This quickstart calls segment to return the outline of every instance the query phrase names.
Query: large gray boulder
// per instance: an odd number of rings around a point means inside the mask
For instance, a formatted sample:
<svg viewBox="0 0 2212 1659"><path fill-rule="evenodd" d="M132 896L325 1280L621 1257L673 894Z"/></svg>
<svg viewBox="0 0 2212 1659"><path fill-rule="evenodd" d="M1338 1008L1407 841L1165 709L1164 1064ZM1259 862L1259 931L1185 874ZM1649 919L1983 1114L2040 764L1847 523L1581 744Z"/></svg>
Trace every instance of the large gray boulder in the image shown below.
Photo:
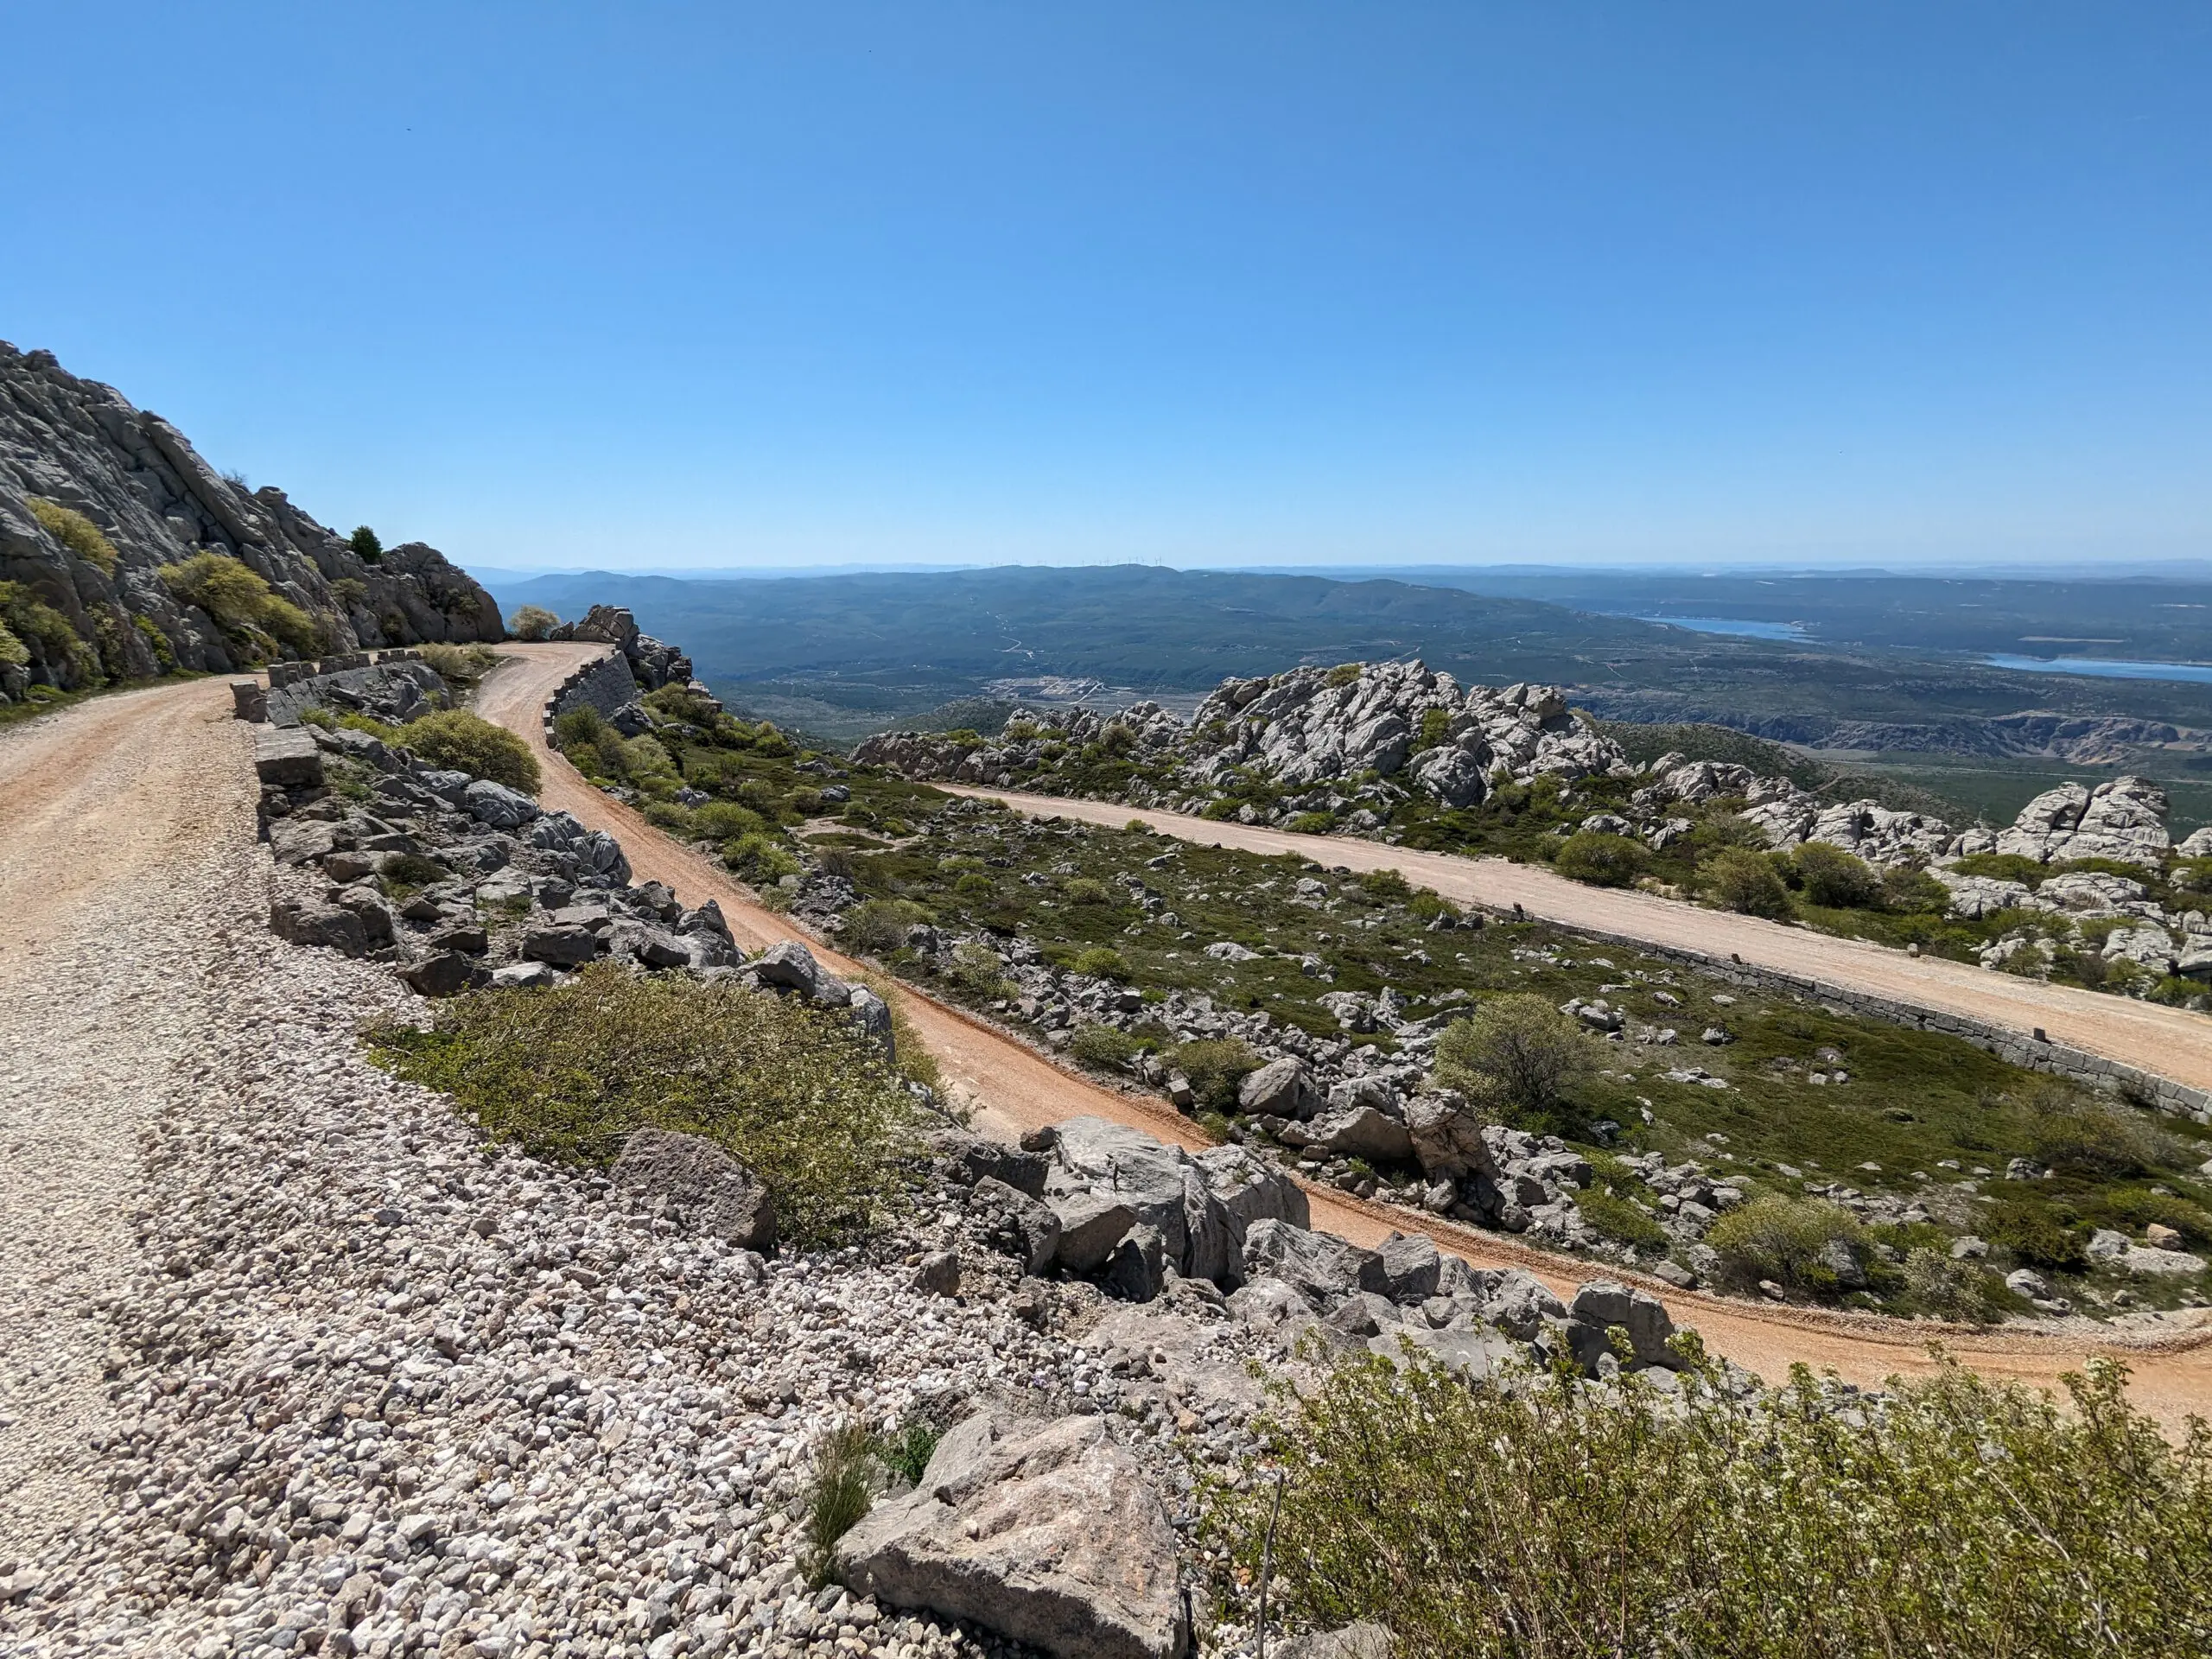
<svg viewBox="0 0 2212 1659"><path fill-rule="evenodd" d="M1054 1154L1067 1173L1094 1192L1127 1205L1139 1221L1159 1230L1166 1262L1184 1277L1209 1279L1226 1288L1239 1281L1239 1243L1227 1209L1209 1189L1202 1173L1188 1154L1133 1128L1087 1115L1058 1124Z"/></svg>
<svg viewBox="0 0 2212 1659"><path fill-rule="evenodd" d="M987 1217L995 1245L1022 1261L1026 1273L1040 1275L1051 1268L1058 1253L1060 1229L1059 1219L1052 1208L996 1178L987 1176L976 1181L969 1194L969 1205Z"/></svg>
<svg viewBox="0 0 2212 1659"><path fill-rule="evenodd" d="M810 997L817 988L822 973L810 950L803 944L794 941L781 941L763 951L752 965L763 985L795 990Z"/></svg>
<svg viewBox="0 0 2212 1659"><path fill-rule="evenodd" d="M1180 1659L1189 1644L1177 1569L1177 1538L1165 1506L1133 1457L1112 1442L1098 1416L1070 1416L1037 1427L977 1415L944 1436L913 1493L880 1503L841 1541L839 1554L847 1586L886 1605L966 1619L1061 1659Z"/></svg>
<svg viewBox="0 0 2212 1659"><path fill-rule="evenodd" d="M1269 1649L1281 1659L1392 1659L1394 1649L1390 1632L1382 1624L1363 1622L1338 1630L1295 1637ZM1392 1340L1388 1338L1377 1338L1377 1344Z"/></svg>
<svg viewBox="0 0 2212 1659"><path fill-rule="evenodd" d="M1226 1210L1240 1251L1249 1225L1262 1219L1280 1219L1304 1228L1311 1225L1310 1205L1306 1193L1280 1165L1259 1157L1240 1145L1223 1144L1196 1154L1193 1160L1208 1189Z"/></svg>
<svg viewBox="0 0 2212 1659"><path fill-rule="evenodd" d="M1340 1156L1360 1158L1371 1163L1395 1163L1412 1160L1414 1147L1406 1126L1367 1104L1340 1111L1332 1111L1315 1118L1307 1128L1308 1139Z"/></svg>
<svg viewBox="0 0 2212 1659"><path fill-rule="evenodd" d="M1571 1351L1585 1370L1595 1373L1599 1357L1611 1352L1610 1332L1617 1327L1625 1331L1631 1353L1630 1366L1673 1366L1679 1362L1667 1344L1675 1330L1665 1305L1649 1294L1611 1281L1597 1281L1580 1285L1569 1307L1568 1340Z"/></svg>
<svg viewBox="0 0 2212 1659"><path fill-rule="evenodd" d="M1049 1205L1059 1222L1056 1258L1058 1266L1080 1275L1096 1273L1105 1266L1116 1244L1138 1224L1135 1213L1123 1202L1107 1195L1087 1192L1049 1199Z"/></svg>
<svg viewBox="0 0 2212 1659"><path fill-rule="evenodd" d="M1243 1269L1246 1280L1271 1277L1283 1281L1317 1306L1325 1306L1360 1290L1381 1293L1387 1285L1381 1258L1376 1253L1358 1249L1332 1234L1314 1231L1279 1220L1268 1219L1255 1223L1248 1230L1243 1250Z"/></svg>
<svg viewBox="0 0 2212 1659"><path fill-rule="evenodd" d="M488 779L479 779L468 784L462 791L462 804L471 816L492 828L503 830L514 830L540 816L541 808L526 795Z"/></svg>
<svg viewBox="0 0 2212 1659"><path fill-rule="evenodd" d="M1414 1157L1430 1178L1456 1180L1480 1173L1496 1181L1499 1173L1491 1152L1482 1135L1482 1122L1457 1094L1442 1092L1417 1096L1406 1105L1404 1124Z"/></svg>
<svg viewBox="0 0 2212 1659"><path fill-rule="evenodd" d="M1269 1063L1241 1079L1238 1090L1239 1109L1249 1115L1300 1119L1312 1116L1323 1105L1323 1096L1314 1086L1301 1061L1287 1057Z"/></svg>
<svg viewBox="0 0 2212 1659"><path fill-rule="evenodd" d="M714 1142L696 1135L646 1128L632 1132L610 1174L615 1187L637 1198L664 1202L669 1213L700 1231L720 1236L742 1247L766 1253L775 1249L777 1231L772 1196L745 1166Z"/></svg>

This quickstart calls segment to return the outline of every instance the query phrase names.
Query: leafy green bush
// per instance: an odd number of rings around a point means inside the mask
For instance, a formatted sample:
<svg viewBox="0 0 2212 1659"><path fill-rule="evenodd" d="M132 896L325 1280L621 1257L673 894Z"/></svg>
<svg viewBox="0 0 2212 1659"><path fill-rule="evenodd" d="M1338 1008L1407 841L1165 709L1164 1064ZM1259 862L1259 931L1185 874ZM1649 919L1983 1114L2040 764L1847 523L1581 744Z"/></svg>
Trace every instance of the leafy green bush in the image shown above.
<svg viewBox="0 0 2212 1659"><path fill-rule="evenodd" d="M755 888L767 886L787 875L798 874L803 868L798 860L784 845L762 832L745 834L723 847L721 855L728 867Z"/></svg>
<svg viewBox="0 0 2212 1659"><path fill-rule="evenodd" d="M962 897L973 898L987 897L997 890L998 883L992 877L981 872L968 872L957 877L953 884L953 892Z"/></svg>
<svg viewBox="0 0 2212 1659"><path fill-rule="evenodd" d="M560 620L555 613L534 604L525 604L518 607L508 623L509 631L516 639L527 642L537 642L546 639L553 629L559 625Z"/></svg>
<svg viewBox="0 0 2212 1659"><path fill-rule="evenodd" d="M1669 1236L1659 1222L1624 1198L1601 1188L1592 1188L1576 1196L1577 1209L1585 1221L1599 1236L1650 1253L1662 1253L1669 1248Z"/></svg>
<svg viewBox="0 0 2212 1659"><path fill-rule="evenodd" d="M2155 1166L2161 1150L2158 1136L2134 1109L2091 1097L2053 1081L2035 1088L2025 1103L2031 1116L2029 1139L2031 1154L2038 1161L2061 1171L2094 1177L2123 1178L2142 1174Z"/></svg>
<svg viewBox="0 0 2212 1659"><path fill-rule="evenodd" d="M1706 1241L1733 1271L1745 1278L1770 1280L1802 1291L1833 1295L1855 1273L1867 1247L1863 1228L1848 1211L1825 1200L1765 1194L1719 1217L1709 1229Z"/></svg>
<svg viewBox="0 0 2212 1659"><path fill-rule="evenodd" d="M1240 1039L1198 1039L1178 1046L1165 1057L1172 1070L1182 1073L1190 1082L1198 1108L1224 1114L1236 1109L1237 1089L1242 1078L1262 1065L1262 1058Z"/></svg>
<svg viewBox="0 0 2212 1659"><path fill-rule="evenodd" d="M465 772L533 796L542 782L537 760L521 737L466 709L452 709L423 715L401 728L400 740L421 759L438 767Z"/></svg>
<svg viewBox="0 0 2212 1659"><path fill-rule="evenodd" d="M1065 880L1061 887L1062 895L1067 903L1081 906L1103 906L1110 903L1110 897L1105 886L1100 880L1086 877L1075 877Z"/></svg>
<svg viewBox="0 0 2212 1659"><path fill-rule="evenodd" d="M450 872L435 860L419 854L402 853L392 856L385 861L379 871L379 879L387 892L396 896L403 896L447 879Z"/></svg>
<svg viewBox="0 0 2212 1659"><path fill-rule="evenodd" d="M348 540L352 550L365 563L375 564L380 563L384 550L379 537L371 526L362 524L356 527Z"/></svg>
<svg viewBox="0 0 2212 1659"><path fill-rule="evenodd" d="M1079 1026L1071 1035L1071 1052L1081 1063L1103 1070L1123 1070L1151 1045L1142 1039L1109 1025L1092 1023Z"/></svg>
<svg viewBox="0 0 2212 1659"><path fill-rule="evenodd" d="M1698 868L1700 882L1722 906L1733 912L1773 919L1786 918L1792 909L1789 890L1769 857L1746 848L1730 847L1716 852Z"/></svg>
<svg viewBox="0 0 2212 1659"><path fill-rule="evenodd" d="M1941 916L1948 912L1952 899L1948 889L1928 872L1899 866L1885 868L1879 874L1880 902L1883 908L1903 916L1930 913Z"/></svg>
<svg viewBox="0 0 2212 1659"><path fill-rule="evenodd" d="M875 1043L840 1014L681 975L635 976L601 963L546 990L479 992L440 1003L430 1028L382 1027L372 1037L378 1058L403 1077L453 1095L495 1140L515 1141L536 1156L588 1165L610 1161L630 1131L645 1126L703 1135L724 1146L770 1189L782 1236L805 1246L848 1236L868 1228L901 1188L900 1161L911 1147L911 1100Z"/></svg>
<svg viewBox="0 0 2212 1659"><path fill-rule="evenodd" d="M1222 1594L1249 1596L1267 1539L1277 1468L1287 1473L1272 1548L1275 1604L1320 1629L1370 1618L1390 1628L1400 1659L1863 1659L1905 1655L2177 1658L2212 1649L2212 1436L2201 1429L2177 1446L2126 1399L2125 1367L2101 1358L2068 1382L2069 1406L1946 1365L1929 1379L1891 1382L1881 1409L1841 1412L1802 1367L1784 1390L1738 1402L1696 1375L1678 1397L1634 1375L1597 1391L1562 1373L1475 1388L1427 1359L1362 1357L1298 1394L1280 1387L1250 1465L1205 1491L1201 1529Z"/></svg>
<svg viewBox="0 0 2212 1659"><path fill-rule="evenodd" d="M1333 830L1335 821L1332 814L1319 810L1295 814L1285 826L1289 832L1302 834L1327 834Z"/></svg>
<svg viewBox="0 0 2212 1659"><path fill-rule="evenodd" d="M296 606L275 593L267 582L238 559L210 551L204 551L160 570L161 578L180 601L197 607L211 617L230 642L250 658L268 656L278 651L292 658L313 658L322 649L326 635L321 626Z"/></svg>
<svg viewBox="0 0 2212 1659"><path fill-rule="evenodd" d="M1916 1309L1951 1319L1980 1323L1991 1317L1986 1274L1972 1261L1952 1259L1947 1253L1921 1246L1908 1251L1901 1270L1905 1293Z"/></svg>
<svg viewBox="0 0 2212 1659"><path fill-rule="evenodd" d="M68 675L69 689L86 689L101 684L103 675L97 650L79 635L66 614L40 600L28 585L14 582L0 582L0 632L8 637L0 640L0 660L20 667L30 661L28 644L35 644L48 667Z"/></svg>
<svg viewBox="0 0 2212 1659"><path fill-rule="evenodd" d="M1827 908L1866 908L1879 902L1882 888L1880 879L1868 865L1853 855L1823 841L1808 841L1796 849L1789 861L1808 902Z"/></svg>
<svg viewBox="0 0 2212 1659"><path fill-rule="evenodd" d="M938 1430L925 1421L909 1421L876 1443L877 1454L889 1471L910 1488L918 1486L941 1437Z"/></svg>
<svg viewBox="0 0 2212 1659"><path fill-rule="evenodd" d="M417 647L419 656L439 677L454 686L473 686L499 663L498 654L481 644L463 645L445 642L429 642Z"/></svg>
<svg viewBox="0 0 2212 1659"><path fill-rule="evenodd" d="M1413 892L1411 885L1401 873L1394 868L1382 868L1363 873L1357 878L1357 887L1368 898L1382 903L1402 902L1409 899Z"/></svg>
<svg viewBox="0 0 2212 1659"><path fill-rule="evenodd" d="M2086 1241L2083 1229L2040 1203L2000 1200L1987 1213L1985 1223L1990 1242L2009 1251L2016 1260L2031 1266L2060 1271L2080 1271L2087 1266Z"/></svg>
<svg viewBox="0 0 2212 1659"><path fill-rule="evenodd" d="M710 801L691 810L690 820L690 831L697 838L721 842L765 831L766 824L758 813L734 802Z"/></svg>
<svg viewBox="0 0 2212 1659"><path fill-rule="evenodd" d="M159 671L165 674L175 671L177 666L174 648L166 632L149 616L138 614L131 618L133 626L145 640L155 659Z"/></svg>
<svg viewBox="0 0 2212 1659"><path fill-rule="evenodd" d="M1648 849L1639 842L1624 836L1586 830L1570 836L1559 849L1553 863L1561 875L1592 885L1618 887L1631 885L1649 869L1650 860Z"/></svg>
<svg viewBox="0 0 2212 1659"><path fill-rule="evenodd" d="M1325 677L1325 684L1332 690L1356 683L1361 677L1362 664L1355 661L1332 666Z"/></svg>
<svg viewBox="0 0 2212 1659"><path fill-rule="evenodd" d="M32 496L25 498L25 504L35 519L71 553L98 569L104 575L111 579L117 573L119 556L111 542L91 520L81 513L46 499Z"/></svg>
<svg viewBox="0 0 2212 1659"><path fill-rule="evenodd" d="M949 976L954 982L975 995L988 998L1007 998L1015 994L1016 987L1005 975L1005 964L998 953L982 943L970 940L957 945L951 954Z"/></svg>
<svg viewBox="0 0 2212 1659"><path fill-rule="evenodd" d="M1471 1018L1449 1025L1438 1041L1435 1070L1439 1080L1477 1102L1524 1117L1537 1117L1555 1109L1594 1066L1591 1039L1577 1025L1540 996L1524 992L1492 997L1480 1003Z"/></svg>
<svg viewBox="0 0 2212 1659"><path fill-rule="evenodd" d="M903 946L911 930L930 919L929 911L918 904L906 899L877 898L866 900L845 917L840 933L841 941L852 950L861 955L884 956Z"/></svg>
<svg viewBox="0 0 2212 1659"><path fill-rule="evenodd" d="M1123 982L1130 977L1131 971L1128 963L1118 950L1109 946L1095 946L1083 950L1075 957L1071 966L1072 971L1077 974Z"/></svg>

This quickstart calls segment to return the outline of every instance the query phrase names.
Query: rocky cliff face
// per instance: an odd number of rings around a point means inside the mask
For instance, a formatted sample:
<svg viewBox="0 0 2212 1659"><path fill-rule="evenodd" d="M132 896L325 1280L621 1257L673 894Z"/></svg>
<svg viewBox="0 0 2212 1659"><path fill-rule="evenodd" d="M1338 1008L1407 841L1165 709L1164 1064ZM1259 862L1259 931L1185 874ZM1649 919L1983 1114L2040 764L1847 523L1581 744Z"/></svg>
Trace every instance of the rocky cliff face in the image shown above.
<svg viewBox="0 0 2212 1659"><path fill-rule="evenodd" d="M175 668L227 672L256 654L237 628L177 594L161 572L206 551L233 557L309 620L324 652L504 638L496 601L435 550L417 542L390 549L371 562L271 487L250 491L217 474L168 421L133 405L112 387L71 376L50 353L0 344L0 585L10 611L38 622L12 629L21 650L0 654L0 693L18 696L30 683L73 689L105 679L145 677ZM56 507L79 516L105 543L54 527Z"/></svg>

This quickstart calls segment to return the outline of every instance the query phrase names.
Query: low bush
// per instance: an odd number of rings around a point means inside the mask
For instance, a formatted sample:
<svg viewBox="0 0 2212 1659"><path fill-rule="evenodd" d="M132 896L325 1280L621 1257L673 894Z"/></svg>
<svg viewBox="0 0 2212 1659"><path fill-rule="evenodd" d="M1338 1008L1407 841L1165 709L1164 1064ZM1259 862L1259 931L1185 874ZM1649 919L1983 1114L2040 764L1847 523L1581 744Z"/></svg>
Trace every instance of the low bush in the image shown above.
<svg viewBox="0 0 2212 1659"><path fill-rule="evenodd" d="M689 827L696 838L721 842L764 831L768 827L759 813L732 801L710 801L690 810Z"/></svg>
<svg viewBox="0 0 2212 1659"><path fill-rule="evenodd" d="M2024 1104L2030 1115L2029 1147L2032 1158L2061 1172L2103 1178L2124 1178L2143 1174L2155 1166L2162 1149L2159 1137L2136 1109L2092 1097L2053 1081L2037 1086Z"/></svg>
<svg viewBox="0 0 2212 1659"><path fill-rule="evenodd" d="M1825 1200L1765 1194L1720 1216L1710 1227L1706 1241L1733 1271L1744 1278L1770 1280L1791 1288L1820 1294L1834 1294L1859 1274L1867 1243L1863 1228L1847 1210Z"/></svg>
<svg viewBox="0 0 2212 1659"><path fill-rule="evenodd" d="M94 566L106 577L113 578L118 568L118 556L112 543L90 519L81 513L44 498L25 497L25 504L35 519L72 554Z"/></svg>
<svg viewBox="0 0 2212 1659"><path fill-rule="evenodd" d="M996 951L978 941L964 941L952 950L948 973L952 981L976 995L994 999L1011 997L1018 989L1006 976L1004 962Z"/></svg>
<svg viewBox="0 0 2212 1659"><path fill-rule="evenodd" d="M2078 1224L2041 1204L2002 1199L1990 1209L1984 1222L1990 1242L2010 1252L2016 1261L2032 1267L2059 1271L2082 1271L2087 1265L2085 1231Z"/></svg>
<svg viewBox="0 0 2212 1659"><path fill-rule="evenodd" d="M527 642L537 642L546 639L553 629L559 625L560 620L555 613L534 604L524 604L518 607L508 623L509 631L518 639Z"/></svg>
<svg viewBox="0 0 2212 1659"><path fill-rule="evenodd" d="M2044 1659L2104 1654L2171 1659L2212 1650L2212 1433L2172 1446L2126 1397L2125 1367L2102 1358L2068 1382L2069 1405L1945 1364L1929 1379L1891 1383L1880 1408L1843 1412L1802 1367L1782 1391L1739 1402L1696 1372L1677 1395L1630 1376L1597 1392L1560 1372L1475 1388L1423 1357L1402 1365L1365 1356L1298 1395L1279 1388L1253 1463L1205 1491L1201 1532L1223 1594L1248 1596L1272 1530L1274 1605L1320 1629L1368 1618L1389 1626L1402 1659L1668 1659L1698 1654L1751 1659L1856 1659L1924 1653ZM1271 1529L1276 1470L1287 1477Z"/></svg>
<svg viewBox="0 0 2212 1659"><path fill-rule="evenodd" d="M1594 1187L1576 1196L1577 1207L1584 1221L1601 1236L1650 1253L1664 1253L1669 1245L1669 1235L1656 1219L1624 1198L1602 1188Z"/></svg>
<svg viewBox="0 0 2212 1659"><path fill-rule="evenodd" d="M237 558L205 550L180 563L162 567L159 576L180 601L200 608L218 626L228 641L250 658L264 658L280 652L289 658L313 658L324 647L325 630L300 607L275 593L265 580Z"/></svg>
<svg viewBox="0 0 2212 1659"><path fill-rule="evenodd" d="M1559 849L1553 863L1560 874L1587 884L1611 887L1630 886L1647 872L1651 862L1648 849L1639 842L1624 836L1586 830L1570 836Z"/></svg>
<svg viewBox="0 0 2212 1659"><path fill-rule="evenodd" d="M1238 1086L1243 1077L1263 1065L1261 1056L1240 1039L1198 1039L1177 1046L1164 1057L1172 1070L1181 1073L1191 1084L1198 1109L1224 1113L1236 1109Z"/></svg>
<svg viewBox="0 0 2212 1659"><path fill-rule="evenodd" d="M1080 1063L1103 1070L1123 1070L1149 1046L1144 1039L1111 1026L1094 1023L1077 1027L1071 1041L1071 1052Z"/></svg>
<svg viewBox="0 0 2212 1659"><path fill-rule="evenodd" d="M1094 946L1082 950L1075 956L1070 966L1073 973L1122 982L1128 981L1132 970L1117 949L1109 946Z"/></svg>
<svg viewBox="0 0 2212 1659"><path fill-rule="evenodd" d="M1369 898L1380 902L1405 901L1412 896L1413 888L1403 874L1393 868L1365 872L1357 878L1358 888Z"/></svg>
<svg viewBox="0 0 2212 1659"><path fill-rule="evenodd" d="M1741 913L1772 919L1787 918L1792 908L1789 890L1769 856L1743 847L1728 847L1712 855L1697 868L1700 883L1722 907Z"/></svg>
<svg viewBox="0 0 2212 1659"><path fill-rule="evenodd" d="M460 645L446 642L429 642L417 647L421 659L442 678L454 686L466 687L474 684L499 663L498 655L483 645Z"/></svg>
<svg viewBox="0 0 2212 1659"><path fill-rule="evenodd" d="M1062 883L1062 896L1068 904L1082 906L1103 906L1110 903L1110 897L1105 886L1097 880L1086 877L1074 877Z"/></svg>
<svg viewBox="0 0 2212 1659"><path fill-rule="evenodd" d="M67 689L80 690L99 686L104 677L97 649L79 634L66 614L44 602L24 583L0 581L0 661L19 667L29 664L33 645L51 671L67 675Z"/></svg>
<svg viewBox="0 0 2212 1659"><path fill-rule="evenodd" d="M763 833L745 834L723 847L721 855L731 869L755 888L772 885L785 875L800 874L802 863L781 842Z"/></svg>
<svg viewBox="0 0 2212 1659"><path fill-rule="evenodd" d="M453 709L424 715L401 728L400 740L420 758L435 766L464 772L534 796L541 785L539 762L521 737L466 709Z"/></svg>
<svg viewBox="0 0 2212 1659"><path fill-rule="evenodd" d="M1589 1037L1541 996L1517 992L1484 1001L1470 1019L1448 1026L1437 1044L1435 1071L1440 1081L1491 1109L1524 1118L1540 1117L1554 1110L1595 1065Z"/></svg>
<svg viewBox="0 0 2212 1659"><path fill-rule="evenodd" d="M451 1094L495 1140L516 1141L534 1155L585 1165L610 1161L630 1131L649 1126L712 1138L748 1166L772 1192L782 1236L806 1246L865 1230L901 1190L900 1161L912 1146L911 1098L874 1043L842 1015L683 975L635 976L604 963L583 969L562 985L537 991L475 993L440 1004L430 1028L382 1027L372 1038L379 1059L403 1077Z"/></svg>
<svg viewBox="0 0 2212 1659"><path fill-rule="evenodd" d="M868 899L846 915L840 931L841 943L855 953L884 957L903 946L911 930L930 920L929 911L912 900L879 898Z"/></svg>
<svg viewBox="0 0 2212 1659"><path fill-rule="evenodd" d="M924 1421L910 1421L877 1440L877 1455L889 1471L909 1489L918 1486L941 1437L938 1430Z"/></svg>
<svg viewBox="0 0 2212 1659"><path fill-rule="evenodd" d="M1972 1261L1951 1258L1947 1253L1928 1247L1916 1247L1907 1252L1901 1272L1906 1295L1917 1310L1955 1320L1980 1323L1991 1317L1987 1278L1983 1269Z"/></svg>

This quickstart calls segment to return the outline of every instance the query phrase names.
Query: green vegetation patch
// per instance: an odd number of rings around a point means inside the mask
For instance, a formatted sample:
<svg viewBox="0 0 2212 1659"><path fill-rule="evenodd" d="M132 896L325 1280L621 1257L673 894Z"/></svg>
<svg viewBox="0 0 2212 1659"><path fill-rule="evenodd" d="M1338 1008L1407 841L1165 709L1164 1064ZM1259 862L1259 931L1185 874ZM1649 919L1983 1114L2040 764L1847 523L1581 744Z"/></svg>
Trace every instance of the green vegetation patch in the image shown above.
<svg viewBox="0 0 2212 1659"><path fill-rule="evenodd" d="M610 1162L631 1130L648 1127L703 1135L725 1147L770 1189L782 1236L807 1247L864 1232L898 1199L913 1131L912 1099L874 1042L842 1018L733 986L705 983L685 975L636 976L599 963L548 989L478 992L440 1004L430 1027L381 1027L371 1037L377 1058L399 1076L450 1094L497 1140L515 1141L535 1156L589 1166Z"/></svg>

